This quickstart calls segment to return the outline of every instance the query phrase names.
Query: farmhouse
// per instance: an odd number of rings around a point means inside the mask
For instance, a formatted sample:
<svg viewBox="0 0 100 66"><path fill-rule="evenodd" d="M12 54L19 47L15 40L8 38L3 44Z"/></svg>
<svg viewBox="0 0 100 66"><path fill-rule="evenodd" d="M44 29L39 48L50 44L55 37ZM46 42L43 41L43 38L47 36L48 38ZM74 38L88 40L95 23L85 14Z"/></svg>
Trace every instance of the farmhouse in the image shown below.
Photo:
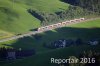
<svg viewBox="0 0 100 66"><path fill-rule="evenodd" d="M8 59L12 60L13 58L13 60L16 59L16 53L14 49L9 49L7 53L7 59Z"/></svg>
<svg viewBox="0 0 100 66"><path fill-rule="evenodd" d="M98 45L99 43L99 41L97 40L90 40L89 43L91 45Z"/></svg>

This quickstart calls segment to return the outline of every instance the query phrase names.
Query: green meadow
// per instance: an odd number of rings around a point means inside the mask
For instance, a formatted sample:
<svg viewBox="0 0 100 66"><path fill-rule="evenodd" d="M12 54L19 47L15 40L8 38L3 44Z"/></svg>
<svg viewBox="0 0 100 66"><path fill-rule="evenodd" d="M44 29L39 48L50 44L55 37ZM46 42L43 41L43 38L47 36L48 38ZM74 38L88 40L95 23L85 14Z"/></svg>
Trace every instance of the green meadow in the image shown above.
<svg viewBox="0 0 100 66"><path fill-rule="evenodd" d="M94 20L86 22L76 24L68 26L61 28L56 29L51 31L48 31L40 34L36 34L40 37L38 39L36 36L26 37L16 40L6 42L2 43L0 43L0 46L3 47L3 46L8 47L13 47L17 49L20 48L24 49L35 48L37 52L38 51L41 52L42 51L46 51L51 49L44 48L43 45L44 44L48 44L56 40L61 39L71 39L76 40L74 39L80 38L84 40L85 41L86 41L93 38L99 38L100 36L100 19L96 19L98 20Z"/></svg>
<svg viewBox="0 0 100 66"><path fill-rule="evenodd" d="M84 41L87 41L91 39L95 39L95 38L100 40L100 19L95 19L97 20L93 20L76 24L71 25L45 32L34 35L27 37L21 38L16 40L12 40L7 42L4 42L0 43L0 47L12 48L19 49L19 48L26 49L33 49L33 47L36 51L36 54L30 57L27 57L23 59L18 59L13 61L15 62L8 63L10 62L3 62L5 63L0 62L0 66L59 66L56 64L51 64L50 62L50 58L54 57L55 58L68 58L70 56L77 56L82 52L92 50L99 52L100 52L100 45L92 46L84 44L83 46L83 44L79 46L72 46L64 48L54 49L52 49L44 47L44 44L49 44L54 41L56 40L63 39L68 39L77 40L75 39L80 38ZM70 4L65 3L60 1L60 0L25 0L0 0L0 39L8 38L9 37L19 34L27 33L31 31L33 29L37 28L41 26L41 21L30 14L27 10L30 9L37 11L39 11L45 13L51 13L60 12L67 9L68 8ZM88 19L90 17L89 15Z"/></svg>
<svg viewBox="0 0 100 66"><path fill-rule="evenodd" d="M60 65L58 64L51 63L51 58L63 58L61 59L65 58L69 58L71 56L76 56L76 57L81 53L85 51L89 51L90 50L98 52L100 52L100 45L94 46L87 45L73 46L68 47L64 48L54 49L50 49L44 48L42 43L46 42L44 43L46 43L59 39L63 38L67 39L71 39L70 38L74 40L75 39L80 37L81 38L85 40L87 40L91 38L96 38L100 37L100 30L99 32L100 28L99 30L100 26L100 19L96 19L98 20L94 20L82 23L72 25L64 27L65 28L61 28L46 32L45 32L41 34L38 35L43 35L42 38L41 38L38 40L36 40L34 36L29 38L30 37L23 38L21 42L21 39L18 44L17 40L15 43L11 43L15 45L11 45L11 46L16 48L21 47L24 49L25 48L35 48L37 52L36 53L36 54L30 57L25 58L23 59L19 59L11 63L7 63L2 65L3 66L24 66L22 65L27 66L56 66Z"/></svg>
<svg viewBox="0 0 100 66"><path fill-rule="evenodd" d="M13 0L15 1L11 0L0 0L0 29L6 31L11 32L13 34L23 33L28 32L32 29L39 27L40 27L40 21L34 17L30 14L29 14L27 10L30 9L36 10L37 11L41 11L49 13L49 12L52 13L50 12L54 13L54 12L63 10L67 9L68 6L69 5L58 0L54 0L56 1L54 3L53 0L29 0L31 1L23 0Z"/></svg>

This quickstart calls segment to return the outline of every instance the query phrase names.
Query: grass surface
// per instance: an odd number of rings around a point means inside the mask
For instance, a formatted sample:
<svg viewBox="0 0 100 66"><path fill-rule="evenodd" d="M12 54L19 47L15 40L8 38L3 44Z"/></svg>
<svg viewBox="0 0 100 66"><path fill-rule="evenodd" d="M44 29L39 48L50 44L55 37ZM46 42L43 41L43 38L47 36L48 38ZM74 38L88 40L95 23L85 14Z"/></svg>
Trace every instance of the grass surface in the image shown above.
<svg viewBox="0 0 100 66"><path fill-rule="evenodd" d="M9 37L14 36L14 35L5 31L1 30L0 31L0 39L8 38Z"/></svg>
<svg viewBox="0 0 100 66"><path fill-rule="evenodd" d="M81 23L73 25L71 25L71 27L84 28L100 28L100 19L96 19L98 20L94 20Z"/></svg>
<svg viewBox="0 0 100 66"><path fill-rule="evenodd" d="M1 43L0 42L0 46L5 46L10 45L7 47L13 47L18 49L19 48L25 49L34 48L37 50L35 51L46 51L50 49L48 49L43 47L43 44L46 43L47 44L59 39L65 39L63 38L68 39L73 39L73 40L78 38L82 38L83 40L87 40L95 38L100 38L100 27L99 29L100 25L100 21L99 23L100 19L97 20L95 20L91 21L78 24L71 25L66 27L57 29L50 31L45 32L40 34L37 34L41 37L39 39L35 39L37 38L33 36L31 37L26 37L19 39L18 40L14 42L11 42L7 43L9 42ZM94 26L97 26L95 29ZM80 25L80 29L79 27Z"/></svg>
<svg viewBox="0 0 100 66"><path fill-rule="evenodd" d="M55 3L54 0L14 0L14 2L13 4L13 0L0 0L0 29L6 31L16 34L17 33L22 33L30 31L32 29L36 28L40 26L40 21L27 12L27 9L31 9L30 8L34 10L48 12L52 12L54 13L56 11L60 11L64 9L67 9L68 5L68 4L58 1L60 0L55 0Z"/></svg>
<svg viewBox="0 0 100 66"><path fill-rule="evenodd" d="M20 60L17 60L13 63L7 63L3 65L6 66L24 66L56 66L56 64L52 64L50 63L50 59L51 57L58 58L66 58L70 56L76 55L85 50L94 50L99 51L100 49L100 45L96 46L90 46L86 45L78 46L69 47L65 48L52 50L44 47L43 46L44 43L48 44L49 43L56 40L64 38L67 39L72 39L81 38L85 40L91 39L94 38L100 38L100 19L96 20L95 20L78 24L72 25L62 28L57 29L50 31L45 32L41 34L39 34L41 38L37 39L34 36L30 37L26 37L16 40L0 43L0 47L12 47L17 49L20 48L25 49L29 49L34 48L36 50L37 54L31 57ZM12 0L0 0L0 38L4 38L10 36L12 36L14 34L27 32L31 29L36 28L40 26L40 21L28 13L27 10L28 9L30 8L38 11L49 12L54 12L63 10L67 9L68 5L58 0L53 1L55 0L14 0L14 4L13 5Z"/></svg>
<svg viewBox="0 0 100 66"><path fill-rule="evenodd" d="M100 52L100 45L95 46L83 45L77 46L73 46L65 48L57 49L48 49L44 47L43 48L43 43L49 43L55 40L63 38L68 39L72 38L71 39L81 38L85 40L91 39L94 38L100 38L100 19L96 20L91 21L78 24L70 25L70 28L69 26L67 27L56 29L52 31L48 31L41 34L38 34L42 37L37 40L34 36L32 37L26 37L15 41L11 41L3 43L0 44L0 46L13 47L18 49L19 48L26 49L35 48L37 53L34 56L19 60L17 60L13 63L10 63L2 64L2 66L24 66L22 65L27 66L57 66L57 64L51 64L50 62L50 58L54 57L55 58L68 58L70 56L76 56L80 53L86 50L86 51L93 50ZM94 27L95 25L95 29Z"/></svg>

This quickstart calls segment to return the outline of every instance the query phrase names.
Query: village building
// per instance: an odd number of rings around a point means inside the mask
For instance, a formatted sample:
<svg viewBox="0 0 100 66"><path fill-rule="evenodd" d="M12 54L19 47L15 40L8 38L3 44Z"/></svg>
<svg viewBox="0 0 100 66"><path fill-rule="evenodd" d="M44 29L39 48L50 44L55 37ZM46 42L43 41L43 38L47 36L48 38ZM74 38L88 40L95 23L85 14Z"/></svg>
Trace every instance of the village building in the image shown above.
<svg viewBox="0 0 100 66"><path fill-rule="evenodd" d="M16 53L14 49L9 49L7 52L7 58L8 60L12 60L16 59Z"/></svg>
<svg viewBox="0 0 100 66"><path fill-rule="evenodd" d="M95 40L90 40L89 43L91 45L98 45L99 43L99 41Z"/></svg>

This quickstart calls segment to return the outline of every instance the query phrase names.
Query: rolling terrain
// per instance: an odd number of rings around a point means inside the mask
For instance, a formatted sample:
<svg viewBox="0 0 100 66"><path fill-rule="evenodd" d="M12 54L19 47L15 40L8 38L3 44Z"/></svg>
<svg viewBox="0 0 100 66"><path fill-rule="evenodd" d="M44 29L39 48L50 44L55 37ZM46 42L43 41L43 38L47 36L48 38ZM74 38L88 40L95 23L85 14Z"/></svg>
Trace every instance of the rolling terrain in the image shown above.
<svg viewBox="0 0 100 66"><path fill-rule="evenodd" d="M0 47L4 47L9 48L19 49L21 48L22 50L35 49L36 53L35 55L21 59L17 59L13 61L3 61L5 62L0 61L0 66L58 66L60 65L50 63L50 58L54 57L55 58L69 58L69 56L77 56L82 52L91 50L94 51L100 52L100 43L99 44L94 46L85 44L85 42L86 42L92 39L97 39L100 41L100 11L99 6L100 1L98 0L96 0L97 4L94 3L93 0L90 0L90 2L87 2L87 0L76 0L73 4L73 0L0 0L0 39L5 39L10 37L17 36L29 33L33 31L33 30L44 25L41 25L42 21L35 17L36 14L36 16L40 17L42 16L44 24L46 24L51 23L49 24L60 22L71 19L76 18L84 17L88 19L88 18L92 18L95 20L90 20L85 22L69 25L64 27L55 29L53 30L40 33L36 34L37 35L28 36L14 40L9 41L0 43ZM48 48L43 45L49 45L50 43L60 39L71 39L74 41L79 38L83 40L84 44L80 44L79 46L75 45L74 47L74 45L67 47L55 49ZM91 6L91 3L92 4L94 5ZM27 11L30 10L30 12ZM94 19L97 18L99 19ZM77 2L79 1L79 3ZM86 5L83 5L84 4ZM90 9L89 7L90 6ZM97 8L94 8L95 7ZM35 15L34 14L35 12Z"/></svg>
<svg viewBox="0 0 100 66"><path fill-rule="evenodd" d="M47 0L49 1L43 0L28 0L30 1L24 0L14 0L14 3L13 0L0 0L0 29L6 31L11 32L13 34L23 33L28 32L32 29L36 28L40 26L40 21L27 12L27 10L31 8L37 11L51 12L60 11L64 9L67 9L68 6L69 5L62 2L58 1L60 0L55 0L55 2L52 1L54 0Z"/></svg>
<svg viewBox="0 0 100 66"><path fill-rule="evenodd" d="M38 39L36 36L22 38L15 41L14 39L14 41L10 41L2 43L0 43L1 48L3 46L9 47L13 47L17 49L19 48L26 49L31 48L35 48L37 52L38 51L46 51L47 49L48 48L44 48L43 45L45 43L49 43L58 39L64 39L62 38L69 39L73 39L82 38L84 40L88 40L94 38L99 38L100 36L100 31L99 30L100 26L99 22L100 24L100 19L96 19L98 20L94 20L86 22L81 23L68 26L61 28L56 29L51 31L48 31L43 33L37 34L39 37Z"/></svg>

